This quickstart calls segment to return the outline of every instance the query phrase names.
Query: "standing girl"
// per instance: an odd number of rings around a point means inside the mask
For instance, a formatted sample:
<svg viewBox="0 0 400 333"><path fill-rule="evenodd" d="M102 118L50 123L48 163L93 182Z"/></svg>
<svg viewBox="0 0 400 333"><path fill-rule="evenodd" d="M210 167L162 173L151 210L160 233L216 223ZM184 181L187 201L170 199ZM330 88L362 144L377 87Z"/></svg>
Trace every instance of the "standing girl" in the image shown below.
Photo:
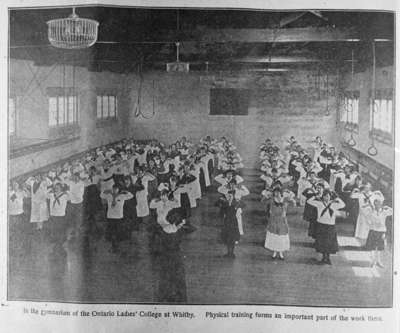
<svg viewBox="0 0 400 333"><path fill-rule="evenodd" d="M366 250L371 252L371 266L374 267L375 265L382 268L384 267L381 260L381 254L385 248L386 222L386 218L392 215L394 211L390 207L382 205L383 199L379 197L373 200L374 209L370 209L370 214L368 214L368 221L370 227L366 244Z"/></svg>
<svg viewBox="0 0 400 333"><path fill-rule="evenodd" d="M332 194L329 190L325 189L323 193L320 201L315 198L312 198L307 202L311 205L317 208L317 222L315 225L315 239L316 237L315 247L316 251L322 254L321 264L327 264L331 265L330 254L334 254L338 251L338 247L336 227L335 223L338 210L345 207L344 203L338 196L332 200Z"/></svg>
<svg viewBox="0 0 400 333"><path fill-rule="evenodd" d="M124 203L125 201L133 198L133 196L130 192L122 191L120 193L120 188L114 184L111 191L107 190L101 193L101 198L107 201L107 207L108 205L107 214L107 226L106 237L111 243L111 252L116 253L119 249L119 243L122 238L123 218L124 218L123 211Z"/></svg>
<svg viewBox="0 0 400 333"><path fill-rule="evenodd" d="M50 208L50 225L51 240L53 244L53 251L64 252L63 245L67 238L67 230L66 211L67 203L70 199L69 192L63 191L63 187L61 183L55 183L53 187L55 189L48 192L47 196L49 200Z"/></svg>
<svg viewBox="0 0 400 333"><path fill-rule="evenodd" d="M283 191L279 188L275 188L272 193L272 198L270 199L269 210L267 214L268 218L267 229L264 247L272 251L273 251L272 258L276 259L279 254L279 259L284 260L283 252L288 251L290 247L289 232L286 214L288 204L291 202L295 205L294 193L287 191Z"/></svg>
<svg viewBox="0 0 400 333"><path fill-rule="evenodd" d="M32 177L27 180L27 184L30 186L31 202L31 213L30 222L36 224L36 229L40 231L43 227L43 223L49 219L49 214L47 202L47 192L48 182L44 179L42 175L38 175L37 177Z"/></svg>
<svg viewBox="0 0 400 333"><path fill-rule="evenodd" d="M223 224L221 232L221 241L225 244L227 248L227 253L223 256L230 258L235 258L234 250L236 242L238 242L240 238L239 226L238 219L238 210L244 206L242 202L238 201L234 198L234 191L231 191L226 194L225 198L221 198L217 203L221 210L221 214L223 219Z"/></svg>
<svg viewBox="0 0 400 333"><path fill-rule="evenodd" d="M138 223L142 223L143 217L149 216L148 193L148 183L153 180L155 180L155 176L147 172L145 174L143 166L137 169L137 174L132 176L132 183L137 183L139 180L143 186L142 190L136 192L137 207L137 211Z"/></svg>
<svg viewBox="0 0 400 333"><path fill-rule="evenodd" d="M24 209L23 211L24 200L27 196L27 192L22 188L18 182L13 182L12 186L9 190L8 210L9 214L9 230L10 240L12 240L12 244L21 249L23 245L23 237L25 233L23 229L24 221Z"/></svg>

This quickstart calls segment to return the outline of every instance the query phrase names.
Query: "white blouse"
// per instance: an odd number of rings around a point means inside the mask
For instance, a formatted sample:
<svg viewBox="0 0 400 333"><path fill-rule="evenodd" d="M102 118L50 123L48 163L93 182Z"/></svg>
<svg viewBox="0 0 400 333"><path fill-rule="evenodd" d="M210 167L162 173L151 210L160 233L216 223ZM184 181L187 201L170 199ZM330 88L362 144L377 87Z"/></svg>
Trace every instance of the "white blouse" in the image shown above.
<svg viewBox="0 0 400 333"><path fill-rule="evenodd" d="M334 225L335 223L338 210L345 207L345 205L343 201L342 200L338 198L333 201L331 201L331 203L327 205L321 201L314 199L316 198L312 198L308 200L309 204L317 208L318 212L318 216L317 221L320 223L330 225Z"/></svg>

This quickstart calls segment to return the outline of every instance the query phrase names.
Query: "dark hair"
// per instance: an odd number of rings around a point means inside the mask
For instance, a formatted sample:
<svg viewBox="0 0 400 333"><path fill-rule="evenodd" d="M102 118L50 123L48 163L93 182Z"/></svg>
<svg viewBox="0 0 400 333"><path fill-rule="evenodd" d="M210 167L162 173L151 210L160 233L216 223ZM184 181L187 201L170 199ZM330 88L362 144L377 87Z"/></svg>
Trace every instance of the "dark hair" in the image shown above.
<svg viewBox="0 0 400 333"><path fill-rule="evenodd" d="M324 189L323 194L322 192L322 197L323 197L328 194L332 197L332 192L328 189Z"/></svg>
<svg viewBox="0 0 400 333"><path fill-rule="evenodd" d="M279 187L274 187L272 190L272 194L277 193L275 192L279 192L282 196L282 189Z"/></svg>
<svg viewBox="0 0 400 333"><path fill-rule="evenodd" d="M160 196L168 196L169 192L169 191L165 189L160 192Z"/></svg>

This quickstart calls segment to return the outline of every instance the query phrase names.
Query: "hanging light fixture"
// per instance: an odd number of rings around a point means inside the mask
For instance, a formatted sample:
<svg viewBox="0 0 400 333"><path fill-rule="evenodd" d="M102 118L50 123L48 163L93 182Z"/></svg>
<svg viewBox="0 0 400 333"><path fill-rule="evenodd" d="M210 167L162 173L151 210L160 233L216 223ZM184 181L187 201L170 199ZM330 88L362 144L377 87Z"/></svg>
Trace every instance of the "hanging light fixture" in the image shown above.
<svg viewBox="0 0 400 333"><path fill-rule="evenodd" d="M78 49L87 48L93 45L97 40L99 23L96 21L91 19L81 18L75 13L75 8L73 8L73 12L69 17L51 20L47 22L48 28L48 39L52 46L65 49Z"/></svg>

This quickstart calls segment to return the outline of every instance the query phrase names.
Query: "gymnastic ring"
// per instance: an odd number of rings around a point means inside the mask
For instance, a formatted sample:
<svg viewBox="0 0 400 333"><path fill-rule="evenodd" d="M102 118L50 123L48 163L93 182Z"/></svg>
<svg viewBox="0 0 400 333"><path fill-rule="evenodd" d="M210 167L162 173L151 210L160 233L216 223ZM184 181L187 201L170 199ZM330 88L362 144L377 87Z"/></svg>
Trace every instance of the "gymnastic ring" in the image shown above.
<svg viewBox="0 0 400 333"><path fill-rule="evenodd" d="M372 156L376 156L378 153L377 149L376 147L372 145L372 146L369 147L367 153L368 151L368 154Z"/></svg>
<svg viewBox="0 0 400 333"><path fill-rule="evenodd" d="M356 146L356 142L352 136L347 142L347 145L351 147L352 147Z"/></svg>

